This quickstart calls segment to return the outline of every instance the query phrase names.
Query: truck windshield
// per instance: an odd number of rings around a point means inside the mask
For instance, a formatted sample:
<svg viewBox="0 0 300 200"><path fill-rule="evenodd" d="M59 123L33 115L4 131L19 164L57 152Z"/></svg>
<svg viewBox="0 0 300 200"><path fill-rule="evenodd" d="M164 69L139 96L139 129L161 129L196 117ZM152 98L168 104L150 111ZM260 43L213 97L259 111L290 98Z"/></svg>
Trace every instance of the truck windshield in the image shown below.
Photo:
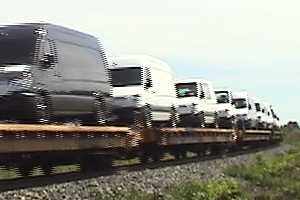
<svg viewBox="0 0 300 200"><path fill-rule="evenodd" d="M196 97L197 95L197 84L195 83L179 83L177 84L176 85L177 96L180 98L187 97Z"/></svg>
<svg viewBox="0 0 300 200"><path fill-rule="evenodd" d="M32 64L35 50L36 36L34 33L35 28L33 26L17 25L8 26L0 27L0 64Z"/></svg>
<svg viewBox="0 0 300 200"><path fill-rule="evenodd" d="M111 80L112 84L114 87L118 87L134 85L140 85L142 84L141 69L140 67L129 67L131 68L126 68L110 69Z"/></svg>
<svg viewBox="0 0 300 200"><path fill-rule="evenodd" d="M224 103L229 103L229 96L228 91L215 91L216 96L217 100L218 105L219 104Z"/></svg>
<svg viewBox="0 0 300 200"><path fill-rule="evenodd" d="M259 103L255 103L255 107L257 112L260 112L261 110L260 104Z"/></svg>
<svg viewBox="0 0 300 200"><path fill-rule="evenodd" d="M233 102L235 106L235 108L239 109L243 108L247 108L247 106L246 99L242 98L238 98L240 99L233 99Z"/></svg>

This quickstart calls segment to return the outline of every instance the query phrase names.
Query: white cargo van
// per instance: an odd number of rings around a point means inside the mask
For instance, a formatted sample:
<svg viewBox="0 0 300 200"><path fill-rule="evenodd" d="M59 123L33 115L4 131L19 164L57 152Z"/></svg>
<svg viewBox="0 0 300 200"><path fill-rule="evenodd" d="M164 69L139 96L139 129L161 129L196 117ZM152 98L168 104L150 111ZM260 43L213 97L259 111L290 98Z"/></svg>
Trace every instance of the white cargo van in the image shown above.
<svg viewBox="0 0 300 200"><path fill-rule="evenodd" d="M266 102L263 102L262 105L262 120L264 125L263 128L266 129L270 129L272 127L273 119L272 115L271 114L270 104Z"/></svg>
<svg viewBox="0 0 300 200"><path fill-rule="evenodd" d="M203 79L184 79L176 81L176 89L178 100L178 109L177 111L179 115L181 124L184 126L201 127L217 127L217 116L216 99L214 91L211 82Z"/></svg>
<svg viewBox="0 0 300 200"><path fill-rule="evenodd" d="M172 69L165 63L159 60L149 56L124 56L122 57L114 57L109 59L110 65L109 69L111 81L113 88L112 92L113 100L113 105L112 112L117 117L116 121L128 123L134 122L134 124L138 124L142 123L143 126L152 126L153 123L162 124L175 127L177 118L176 115L176 94Z"/></svg>
<svg viewBox="0 0 300 200"><path fill-rule="evenodd" d="M255 97L253 98L255 107L256 115L257 127L258 129L262 129L266 127L266 126L263 120L264 117L263 116L264 113L262 112L263 106L262 101L257 97Z"/></svg>
<svg viewBox="0 0 300 200"><path fill-rule="evenodd" d="M235 120L236 110L233 104L232 97L232 90L229 88L219 88L214 90L215 92L217 102L218 114L218 123L220 128L233 128L234 126Z"/></svg>
<svg viewBox="0 0 300 200"><path fill-rule="evenodd" d="M236 110L236 115L239 121L242 122L244 128L248 128L255 129L257 128L256 119L256 113L255 109L254 100L251 98L249 96L247 92L243 91L244 92L234 92L233 95L233 102L235 106Z"/></svg>
<svg viewBox="0 0 300 200"><path fill-rule="evenodd" d="M273 106L271 106L271 111L273 119L273 128L277 129L281 126L280 125L279 117L278 117L276 112L275 111Z"/></svg>

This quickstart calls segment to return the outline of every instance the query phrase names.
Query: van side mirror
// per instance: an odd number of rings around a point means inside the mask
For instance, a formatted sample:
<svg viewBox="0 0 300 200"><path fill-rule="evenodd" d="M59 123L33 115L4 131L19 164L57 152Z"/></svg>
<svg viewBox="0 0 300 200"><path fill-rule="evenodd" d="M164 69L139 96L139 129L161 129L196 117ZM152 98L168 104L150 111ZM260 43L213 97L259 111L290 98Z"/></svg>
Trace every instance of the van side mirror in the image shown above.
<svg viewBox="0 0 300 200"><path fill-rule="evenodd" d="M204 99L205 97L204 91L201 91L200 94L200 99Z"/></svg>
<svg viewBox="0 0 300 200"><path fill-rule="evenodd" d="M145 87L147 89L151 87L152 87L152 83L151 79L147 78L146 80Z"/></svg>
<svg viewBox="0 0 300 200"><path fill-rule="evenodd" d="M55 59L53 54L44 54L43 58L39 61L42 63L43 67L50 67L55 63Z"/></svg>

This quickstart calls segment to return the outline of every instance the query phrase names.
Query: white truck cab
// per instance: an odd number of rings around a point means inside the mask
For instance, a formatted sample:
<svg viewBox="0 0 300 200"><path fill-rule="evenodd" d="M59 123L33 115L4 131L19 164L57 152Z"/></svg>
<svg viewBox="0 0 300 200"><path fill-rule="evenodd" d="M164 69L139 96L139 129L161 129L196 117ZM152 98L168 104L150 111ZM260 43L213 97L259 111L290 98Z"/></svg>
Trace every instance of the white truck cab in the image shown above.
<svg viewBox="0 0 300 200"><path fill-rule="evenodd" d="M241 91L243 92L234 92L233 95L233 102L235 106L236 110L236 115L239 120L243 122L245 128L257 129L256 118L256 114L254 101L253 99L249 97L248 93L245 91Z"/></svg>
<svg viewBox="0 0 300 200"><path fill-rule="evenodd" d="M178 101L178 107L177 111L180 117L181 124L184 126L203 127L217 127L217 123L216 117L217 113L216 102L216 98L211 82L203 79L193 78L195 79L185 79L176 81L176 89Z"/></svg>
<svg viewBox="0 0 300 200"><path fill-rule="evenodd" d="M109 60L110 64L109 71L112 86L113 106L112 110L114 115L118 118L116 121L127 122L141 122L143 126L151 126L155 122L162 123L166 122L171 126L176 126L176 101L177 101L173 75L173 71L167 64L160 60L149 56L137 55L139 56L127 56L110 58Z"/></svg>
<svg viewBox="0 0 300 200"><path fill-rule="evenodd" d="M233 98L232 94L232 90L229 88L219 88L214 90L215 92L217 102L218 114L218 121L219 127L224 128L233 128L235 120L236 113L236 109L234 105L232 100Z"/></svg>

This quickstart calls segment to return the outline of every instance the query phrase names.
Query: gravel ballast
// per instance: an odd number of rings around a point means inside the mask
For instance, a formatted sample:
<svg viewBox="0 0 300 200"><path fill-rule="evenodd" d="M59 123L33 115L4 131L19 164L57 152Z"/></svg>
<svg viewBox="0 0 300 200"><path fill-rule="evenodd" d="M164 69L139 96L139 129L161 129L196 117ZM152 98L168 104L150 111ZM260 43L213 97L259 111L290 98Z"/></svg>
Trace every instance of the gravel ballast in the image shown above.
<svg viewBox="0 0 300 200"><path fill-rule="evenodd" d="M194 163L156 169L147 169L142 171L130 172L123 171L118 173L117 175L107 176L72 182L28 189L25 189L0 193L0 199L7 200L8 199L19 200L32 199L37 200L42 199L46 200L51 199L66 199L70 200L81 199L95 199L97 195L112 195L116 192L121 191L139 190L140 191L160 193L163 188L171 184L178 183L186 180L195 179L203 180L204 181L210 179L216 179L224 177L223 171L228 166L234 164L250 163L255 160L256 156L260 155L264 158L266 158L276 154L283 153L289 150L291 146L284 144L264 151L254 153L241 155L233 157L222 158Z"/></svg>

